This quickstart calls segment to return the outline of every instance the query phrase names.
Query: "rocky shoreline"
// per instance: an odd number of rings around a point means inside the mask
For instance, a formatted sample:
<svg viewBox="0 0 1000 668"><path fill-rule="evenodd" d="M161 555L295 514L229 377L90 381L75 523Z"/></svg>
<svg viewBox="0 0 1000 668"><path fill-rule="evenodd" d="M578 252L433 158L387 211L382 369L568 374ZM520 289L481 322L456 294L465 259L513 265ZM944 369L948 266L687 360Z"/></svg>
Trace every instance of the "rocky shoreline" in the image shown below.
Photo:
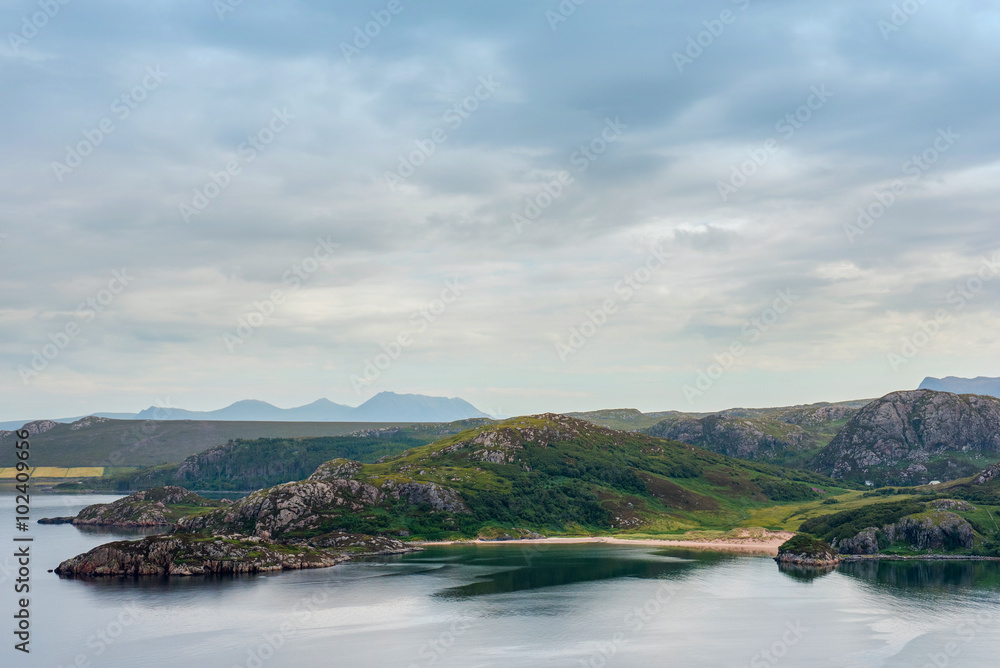
<svg viewBox="0 0 1000 668"><path fill-rule="evenodd" d="M236 535L167 534L148 537L134 541L118 541L103 545L61 563L53 572L64 577L229 575L331 567L357 558L407 553L421 548L407 546L398 540L350 534L328 534L302 544L281 544L255 537Z"/></svg>
<svg viewBox="0 0 1000 668"><path fill-rule="evenodd" d="M70 523L75 525L135 528L172 526L185 514L203 509L205 512L229 505L231 501L225 500L216 501L204 498L183 488L172 486L168 486L138 492L110 503L87 506L74 517L40 518L38 524L65 524ZM183 507L186 512L180 512L174 509Z"/></svg>
<svg viewBox="0 0 1000 668"><path fill-rule="evenodd" d="M1000 561L1000 557L973 555L959 555L937 554L915 555L899 555L874 554L870 555L840 555L841 562L893 561Z"/></svg>
<svg viewBox="0 0 1000 668"><path fill-rule="evenodd" d="M824 568L836 566L841 562L841 557L830 545L805 534L797 534L780 546L778 553L774 560L780 564Z"/></svg>

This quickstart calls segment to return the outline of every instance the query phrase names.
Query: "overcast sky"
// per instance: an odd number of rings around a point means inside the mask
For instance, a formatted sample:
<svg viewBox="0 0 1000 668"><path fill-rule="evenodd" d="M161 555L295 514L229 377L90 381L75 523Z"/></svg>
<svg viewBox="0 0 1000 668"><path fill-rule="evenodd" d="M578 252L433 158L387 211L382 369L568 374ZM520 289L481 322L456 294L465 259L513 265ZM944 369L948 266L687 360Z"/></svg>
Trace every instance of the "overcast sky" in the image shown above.
<svg viewBox="0 0 1000 668"><path fill-rule="evenodd" d="M324 397L354 406L382 390L463 397L487 412L509 414L610 408L703 410L863 398L914 387L927 375L1000 376L999 265L983 264L1000 253L1000 133L997 129L1000 11L995 1L915 2L894 14L893 1L541 2L421 2L105 1L46 3L11 0L0 3L0 147L0 420L138 410L154 404L206 410L250 397L289 407Z"/></svg>

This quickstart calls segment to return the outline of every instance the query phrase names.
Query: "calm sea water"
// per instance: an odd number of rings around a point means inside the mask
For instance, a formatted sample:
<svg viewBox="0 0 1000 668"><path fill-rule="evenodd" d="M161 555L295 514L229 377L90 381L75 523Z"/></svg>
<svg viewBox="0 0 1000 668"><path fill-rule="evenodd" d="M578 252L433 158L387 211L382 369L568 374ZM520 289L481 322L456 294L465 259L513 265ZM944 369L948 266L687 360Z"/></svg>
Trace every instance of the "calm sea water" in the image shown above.
<svg viewBox="0 0 1000 668"><path fill-rule="evenodd" d="M13 496L0 498L3 666L309 667L314 666L569 666L932 667L1000 665L1000 566L994 563L851 564L821 577L781 572L771 559L628 546L522 546L441 547L414 554L320 570L231 578L65 580L47 572L63 559L130 534L85 532L70 525L33 526L32 621L31 655L13 651L14 603L12 561ZM116 497L33 496L34 517L73 514L85 505Z"/></svg>

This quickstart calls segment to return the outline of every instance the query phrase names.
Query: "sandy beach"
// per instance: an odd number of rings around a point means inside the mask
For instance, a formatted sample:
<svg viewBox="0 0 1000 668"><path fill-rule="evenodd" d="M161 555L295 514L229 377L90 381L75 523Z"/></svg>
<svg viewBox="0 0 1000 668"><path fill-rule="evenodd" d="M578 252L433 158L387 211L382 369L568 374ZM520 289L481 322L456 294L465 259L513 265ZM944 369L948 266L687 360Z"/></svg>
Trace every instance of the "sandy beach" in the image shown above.
<svg viewBox="0 0 1000 668"><path fill-rule="evenodd" d="M479 545L546 544L550 545L563 544L581 544L594 543L664 547L674 547L746 554L777 556L779 546L793 536L793 532L776 532L757 530L758 531L735 532L718 539L702 540L682 540L636 539L606 536L578 537L556 537L536 539L496 540L480 540L424 542L412 543L421 546L452 545Z"/></svg>

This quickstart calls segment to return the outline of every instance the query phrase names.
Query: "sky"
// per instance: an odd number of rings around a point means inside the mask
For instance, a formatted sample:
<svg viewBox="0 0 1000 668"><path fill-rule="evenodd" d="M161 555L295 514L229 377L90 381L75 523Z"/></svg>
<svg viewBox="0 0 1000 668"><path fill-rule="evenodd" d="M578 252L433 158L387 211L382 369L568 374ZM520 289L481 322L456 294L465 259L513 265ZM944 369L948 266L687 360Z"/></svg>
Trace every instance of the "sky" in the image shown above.
<svg viewBox="0 0 1000 668"><path fill-rule="evenodd" d="M867 398L916 387L925 376L1000 376L1000 190L1000 132L997 127L1000 8L996 2L786 1L477 2L396 0L343 3L253 0L37 2L0 2L0 373L0 421L166 406L208 411L248 397L290 407L323 397L353 406L385 390L464 398L489 413L506 415L619 407L699 411Z"/></svg>

